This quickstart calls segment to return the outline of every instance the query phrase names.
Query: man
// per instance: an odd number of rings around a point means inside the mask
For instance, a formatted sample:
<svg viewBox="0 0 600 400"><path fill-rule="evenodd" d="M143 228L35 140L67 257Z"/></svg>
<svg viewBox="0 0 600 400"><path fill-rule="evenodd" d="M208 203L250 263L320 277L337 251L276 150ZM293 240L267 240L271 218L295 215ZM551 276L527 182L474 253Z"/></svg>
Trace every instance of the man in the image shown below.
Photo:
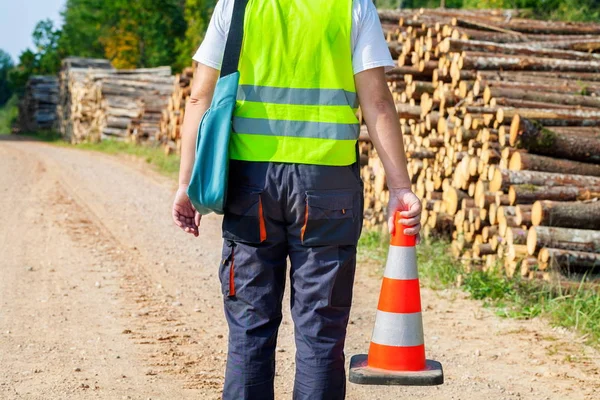
<svg viewBox="0 0 600 400"><path fill-rule="evenodd" d="M240 82L230 145L230 176L223 226L224 247L220 276L229 331L229 345L223 399L274 399L273 382L275 371L275 350L285 284L287 257L290 261L291 306L297 348L294 399L327 400L343 399L345 395L345 362L343 350L350 309L356 260L356 247L362 225L363 191L357 154L359 124L355 115L358 98L372 140L384 165L390 190L389 226L393 227L393 212L400 209L406 234L415 236L419 232L420 201L411 191L400 127L393 100L386 82L384 70L394 65L384 38L376 10L370 0L250 0L246 8L243 42L239 66ZM204 41L193 58L199 63L183 127L180 185L173 207L174 221L185 231L197 236L201 217L193 208L186 194L195 155L196 132L202 116L210 104L220 68L235 0L221 0L216 7Z"/></svg>

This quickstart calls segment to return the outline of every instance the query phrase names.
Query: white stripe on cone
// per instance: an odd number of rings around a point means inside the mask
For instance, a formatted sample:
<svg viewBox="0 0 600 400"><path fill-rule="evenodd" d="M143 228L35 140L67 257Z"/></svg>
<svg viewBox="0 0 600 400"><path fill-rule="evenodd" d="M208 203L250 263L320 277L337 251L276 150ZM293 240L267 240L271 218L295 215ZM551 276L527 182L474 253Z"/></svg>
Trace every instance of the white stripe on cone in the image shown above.
<svg viewBox="0 0 600 400"><path fill-rule="evenodd" d="M391 313L377 310L375 326L372 338L372 342L382 345L407 347L410 346L416 346L424 344L422 318L421 312L404 314L405 313Z"/></svg>
<svg viewBox="0 0 600 400"><path fill-rule="evenodd" d="M400 280L409 280L418 279L418 278L416 247L411 247L395 246L391 245L389 250L384 276L388 278Z"/></svg>

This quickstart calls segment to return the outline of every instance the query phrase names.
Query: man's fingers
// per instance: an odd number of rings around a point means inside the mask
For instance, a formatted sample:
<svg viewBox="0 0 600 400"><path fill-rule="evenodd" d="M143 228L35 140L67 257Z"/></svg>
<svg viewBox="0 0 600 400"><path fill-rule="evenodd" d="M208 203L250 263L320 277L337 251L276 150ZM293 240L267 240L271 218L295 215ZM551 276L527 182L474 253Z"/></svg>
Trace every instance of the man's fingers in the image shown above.
<svg viewBox="0 0 600 400"><path fill-rule="evenodd" d="M201 216L201 214L197 212L195 212L195 224L198 228L200 226Z"/></svg>
<svg viewBox="0 0 600 400"><path fill-rule="evenodd" d="M421 227L420 224L418 224L416 225L411 227L404 230L404 234L411 236L415 235L419 233Z"/></svg>
<svg viewBox="0 0 600 400"><path fill-rule="evenodd" d="M405 218L410 218L415 217L421 213L421 204L419 203L415 203L411 205L410 204L410 209L406 211L401 211L400 215Z"/></svg>
<svg viewBox="0 0 600 400"><path fill-rule="evenodd" d="M407 227L410 227L415 225L419 223L420 221L420 214L419 216L407 219L405 218L401 219L400 222L403 225Z"/></svg>

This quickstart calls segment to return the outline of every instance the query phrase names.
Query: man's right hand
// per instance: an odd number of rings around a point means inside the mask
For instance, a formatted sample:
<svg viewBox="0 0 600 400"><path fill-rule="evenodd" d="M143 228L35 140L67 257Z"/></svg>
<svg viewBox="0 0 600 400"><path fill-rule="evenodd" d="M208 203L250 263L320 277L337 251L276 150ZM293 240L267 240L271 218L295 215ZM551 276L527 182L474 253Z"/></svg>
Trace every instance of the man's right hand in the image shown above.
<svg viewBox="0 0 600 400"><path fill-rule="evenodd" d="M172 209L172 216L176 225L186 232L192 234L197 237L199 236L199 227L201 218L201 214L196 211L187 194L187 187L180 186L176 194Z"/></svg>

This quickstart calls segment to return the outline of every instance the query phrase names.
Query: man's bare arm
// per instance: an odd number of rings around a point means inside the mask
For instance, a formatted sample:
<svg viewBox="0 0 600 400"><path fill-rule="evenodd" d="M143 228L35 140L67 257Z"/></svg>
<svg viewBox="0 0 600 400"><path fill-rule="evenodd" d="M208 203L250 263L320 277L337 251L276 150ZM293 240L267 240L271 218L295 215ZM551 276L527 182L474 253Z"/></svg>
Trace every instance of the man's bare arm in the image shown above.
<svg viewBox="0 0 600 400"><path fill-rule="evenodd" d="M187 191L190 181L195 158L196 143L199 125L203 115L210 106L218 77L219 71L199 63L192 84L191 93L186 105L183 124L181 129L182 139L181 157L179 177L179 188L175 197L172 212L173 219L176 225L186 232L198 236L201 216L194 208L187 195Z"/></svg>
<svg viewBox="0 0 600 400"><path fill-rule="evenodd" d="M386 173L388 186L390 193L390 201L388 207L388 222L391 233L394 225L392 218L396 210L401 210L401 224L413 227L405 230L405 234L416 235L420 229L421 202L411 190L411 183L407 168L407 161L405 153L399 120L393 99L388 87L383 67L366 70L355 75L355 82L362 111L368 130L371 139L383 164Z"/></svg>
<svg viewBox="0 0 600 400"><path fill-rule="evenodd" d="M184 120L181 129L182 138L181 159L179 177L179 185L187 187L189 184L192 170L195 158L196 140L198 131L198 127L203 115L210 106L217 80L219 75L219 71L199 63L192 83L190 96L187 102L185 109Z"/></svg>

